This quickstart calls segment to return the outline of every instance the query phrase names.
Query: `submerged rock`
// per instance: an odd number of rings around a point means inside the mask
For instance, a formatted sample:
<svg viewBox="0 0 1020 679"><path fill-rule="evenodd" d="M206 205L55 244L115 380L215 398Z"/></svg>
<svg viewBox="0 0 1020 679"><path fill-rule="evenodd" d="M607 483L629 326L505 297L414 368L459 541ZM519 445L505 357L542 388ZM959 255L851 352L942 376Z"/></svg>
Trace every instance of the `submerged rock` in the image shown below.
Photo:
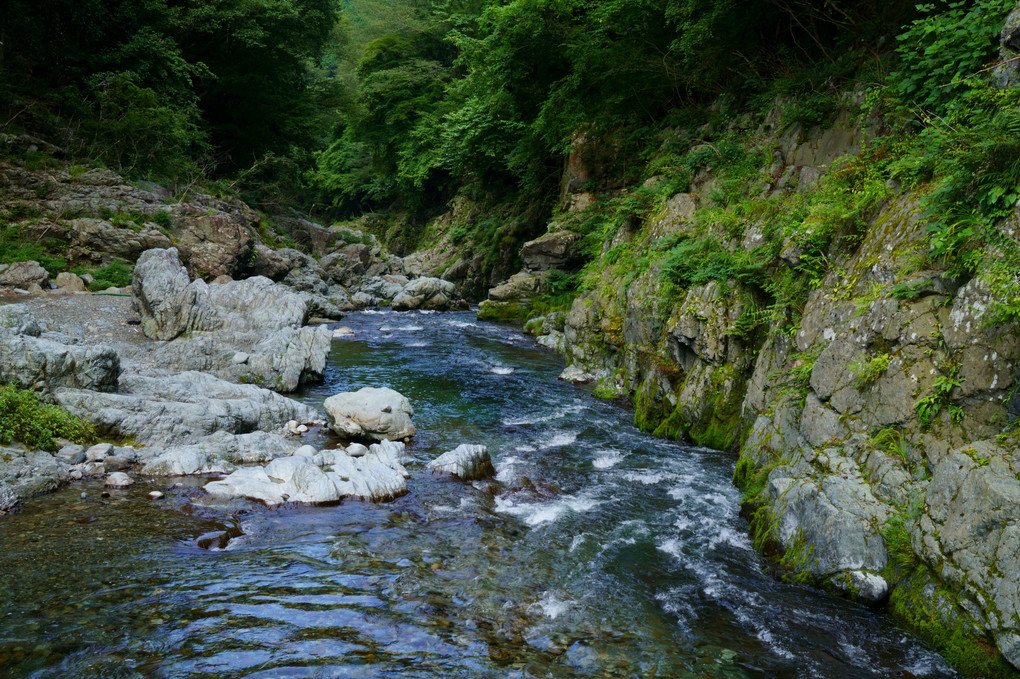
<svg viewBox="0 0 1020 679"><path fill-rule="evenodd" d="M427 468L437 472L451 474L465 481L472 481L494 475L494 469L487 448L482 445L476 445L462 444L453 450L449 451L427 464Z"/></svg>
<svg viewBox="0 0 1020 679"><path fill-rule="evenodd" d="M109 488L115 488L120 489L129 487L136 482L126 473L118 471L110 474L105 481L105 486Z"/></svg>
<svg viewBox="0 0 1020 679"><path fill-rule="evenodd" d="M386 439L394 440L413 436L416 430L411 421L414 412L408 399L392 389L367 387L355 392L346 392L329 397L323 404L331 426L339 435L351 438L364 438L379 441Z"/></svg>

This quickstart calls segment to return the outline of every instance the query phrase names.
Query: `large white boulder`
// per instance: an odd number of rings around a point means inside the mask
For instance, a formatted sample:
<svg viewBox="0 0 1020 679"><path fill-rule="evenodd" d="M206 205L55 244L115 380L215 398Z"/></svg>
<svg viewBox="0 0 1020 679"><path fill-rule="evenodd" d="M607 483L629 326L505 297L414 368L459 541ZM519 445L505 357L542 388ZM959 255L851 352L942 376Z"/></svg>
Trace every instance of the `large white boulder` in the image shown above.
<svg viewBox="0 0 1020 679"><path fill-rule="evenodd" d="M205 489L212 496L224 499L244 497L261 501L271 506L287 502L319 504L337 502L345 498L356 498L371 501L385 501L407 493L406 480L409 474L400 462L403 455L403 444L394 444L387 441L382 444L373 444L366 455L355 458L343 450L324 450L312 455L294 455L275 459L266 466L242 467L223 479L206 484Z"/></svg>
<svg viewBox="0 0 1020 679"><path fill-rule="evenodd" d="M406 397L389 388L366 387L358 391L341 393L326 399L323 405L333 430L343 437L370 439L380 441L384 439L397 440L413 436L416 431L411 419L414 413L410 403Z"/></svg>

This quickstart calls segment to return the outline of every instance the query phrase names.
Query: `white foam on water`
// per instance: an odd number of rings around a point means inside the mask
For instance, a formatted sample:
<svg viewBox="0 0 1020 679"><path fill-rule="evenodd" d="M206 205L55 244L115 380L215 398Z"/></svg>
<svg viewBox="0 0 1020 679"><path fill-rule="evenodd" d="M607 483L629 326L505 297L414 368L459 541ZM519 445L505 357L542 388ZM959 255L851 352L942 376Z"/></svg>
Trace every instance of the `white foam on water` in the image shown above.
<svg viewBox="0 0 1020 679"><path fill-rule="evenodd" d="M457 511L457 508L447 505L436 505L431 507L432 510L437 512L448 513Z"/></svg>
<svg viewBox="0 0 1020 679"><path fill-rule="evenodd" d="M427 342L415 342L413 343L408 343L406 346L410 348L423 348L431 345Z"/></svg>
<svg viewBox="0 0 1020 679"><path fill-rule="evenodd" d="M595 452L595 456L592 462L594 468L602 470L610 469L623 460L626 456L623 452L611 449L601 449Z"/></svg>
<svg viewBox="0 0 1020 679"><path fill-rule="evenodd" d="M574 602L560 600L549 592L546 592L540 600L529 606L529 610L537 609L550 619L555 619L566 613L572 606Z"/></svg>
<svg viewBox="0 0 1020 679"><path fill-rule="evenodd" d="M379 328L379 332L392 332L396 331L405 332L416 332L424 330L424 326L410 324L406 325L398 325L396 326L384 325Z"/></svg>
<svg viewBox="0 0 1020 679"><path fill-rule="evenodd" d="M506 366L495 366L490 368L489 372L498 375L509 375L515 372L515 368L510 367Z"/></svg>
<svg viewBox="0 0 1020 679"><path fill-rule="evenodd" d="M448 324L456 328L462 329L469 328L479 328L480 326L475 323L459 321L455 320L450 320L452 321L448 321Z"/></svg>
<svg viewBox="0 0 1020 679"><path fill-rule="evenodd" d="M384 315L389 314L394 312L387 310L383 310L367 309L360 312L360 313L368 315Z"/></svg>
<svg viewBox="0 0 1020 679"><path fill-rule="evenodd" d="M580 404L575 404L557 410L550 414L540 415L513 420L507 419L502 420L503 426L524 426L545 423L564 418L571 415L575 415L585 410L585 406Z"/></svg>
<svg viewBox="0 0 1020 679"><path fill-rule="evenodd" d="M744 550L751 550L752 546L751 542L747 535L741 531L737 531L727 526L716 526L716 532L708 537L708 548L713 549L720 545L724 545L734 548Z"/></svg>
<svg viewBox="0 0 1020 679"><path fill-rule="evenodd" d="M496 472L496 480L502 483L509 483L515 480L517 476L516 470L521 465L525 464L524 459L511 455L493 461Z"/></svg>
<svg viewBox="0 0 1020 679"><path fill-rule="evenodd" d="M623 475L624 480L635 482L644 485L655 485L664 481L674 479L673 475L666 472L651 473L651 472L640 473L634 472L629 472Z"/></svg>
<svg viewBox="0 0 1020 679"><path fill-rule="evenodd" d="M434 310L418 310L417 313L421 315L432 315L440 312Z"/></svg>
<svg viewBox="0 0 1020 679"><path fill-rule="evenodd" d="M526 525L533 527L555 522L563 516L571 512L576 513L584 513L598 505L598 501L590 498L566 496L551 502L530 504L526 503L517 504L505 497L496 497L495 502L495 512L521 517Z"/></svg>
<svg viewBox="0 0 1020 679"><path fill-rule="evenodd" d="M550 439L540 444L542 450L571 445L577 440L577 432L564 432L555 435Z"/></svg>
<svg viewBox="0 0 1020 679"><path fill-rule="evenodd" d="M582 545L590 534L586 533L582 533L573 537L569 550L570 553L573 553L576 549Z"/></svg>

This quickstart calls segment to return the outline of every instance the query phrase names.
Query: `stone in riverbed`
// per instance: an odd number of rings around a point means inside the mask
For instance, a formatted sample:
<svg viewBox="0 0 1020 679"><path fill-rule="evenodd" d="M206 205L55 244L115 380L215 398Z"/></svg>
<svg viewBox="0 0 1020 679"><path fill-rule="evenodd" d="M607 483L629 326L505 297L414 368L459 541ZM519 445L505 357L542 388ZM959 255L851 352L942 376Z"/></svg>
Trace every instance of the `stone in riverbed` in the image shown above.
<svg viewBox="0 0 1020 679"><path fill-rule="evenodd" d="M108 488L126 488L134 484L136 482L130 476L123 472L114 472L109 475L106 480L105 485Z"/></svg>
<svg viewBox="0 0 1020 679"><path fill-rule="evenodd" d="M82 278L75 274L70 272L62 272L57 275L54 282L59 289L75 292L83 292L87 290L86 285Z"/></svg>
<svg viewBox="0 0 1020 679"><path fill-rule="evenodd" d="M413 410L408 399L392 389L367 387L355 392L346 392L332 396L325 401L323 405L333 430L340 435L351 438L361 438L379 441L386 439L395 440L413 436L416 430L411 421Z"/></svg>
<svg viewBox="0 0 1020 679"><path fill-rule="evenodd" d="M399 496L407 492L406 479L409 475L399 460L403 446L398 444L385 445L375 444L365 456L353 458L342 450L325 450L311 456L300 455L278 458L265 467L242 467L223 479L209 483L204 487L210 495L224 499L244 497L261 501L271 506L287 502L318 504L338 502L344 498L352 497L370 501L385 501Z"/></svg>
<svg viewBox="0 0 1020 679"><path fill-rule="evenodd" d="M486 446L462 444L453 450L449 451L427 464L427 468L437 472L451 474L465 481L471 481L481 479L493 475L494 471Z"/></svg>

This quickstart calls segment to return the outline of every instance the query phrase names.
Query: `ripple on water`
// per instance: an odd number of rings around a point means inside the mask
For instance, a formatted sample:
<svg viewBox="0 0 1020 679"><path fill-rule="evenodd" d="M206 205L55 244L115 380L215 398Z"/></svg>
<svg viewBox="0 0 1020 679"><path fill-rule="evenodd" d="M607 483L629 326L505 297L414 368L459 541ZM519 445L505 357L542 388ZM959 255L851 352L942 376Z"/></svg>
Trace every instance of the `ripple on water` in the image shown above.
<svg viewBox="0 0 1020 679"><path fill-rule="evenodd" d="M349 314L344 320L356 336L334 344L325 382L297 395L317 408L332 393L383 383L410 397L416 412L412 456L422 462L467 441L485 442L493 457L498 483L471 485L425 473L412 464L409 494L389 504L349 502L333 507L265 507L241 501L226 507L204 503L198 491L160 484L165 498L153 504L144 483L109 502L80 499L81 486L67 489L0 522L0 675L14 677L98 676L249 677L484 677L523 676L785 677L950 676L943 662L887 618L866 609L772 579L750 544L732 478L733 460L724 454L651 438L633 428L631 413L556 379L563 363L518 331L479 322L470 314L395 314L389 309ZM194 539L235 520L246 534L215 553L195 547ZM512 366L514 375L484 379L487 372Z"/></svg>

